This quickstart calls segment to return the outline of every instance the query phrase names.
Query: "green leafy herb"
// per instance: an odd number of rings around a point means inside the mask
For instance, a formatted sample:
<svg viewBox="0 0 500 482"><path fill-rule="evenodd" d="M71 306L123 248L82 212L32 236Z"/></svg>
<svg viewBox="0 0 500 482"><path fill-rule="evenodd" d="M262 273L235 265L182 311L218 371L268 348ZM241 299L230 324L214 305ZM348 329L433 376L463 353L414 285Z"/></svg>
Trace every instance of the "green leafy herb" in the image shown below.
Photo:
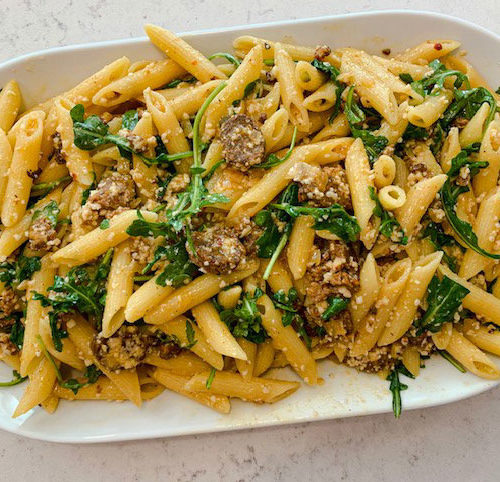
<svg viewBox="0 0 500 482"><path fill-rule="evenodd" d="M43 197L61 185L68 183L72 180L71 176L65 176L61 178L53 181L35 184L31 187L30 197Z"/></svg>
<svg viewBox="0 0 500 482"><path fill-rule="evenodd" d="M354 86L351 86L348 92L344 111L346 115L353 137L362 139L366 151L371 164L379 157L379 156L388 144L388 139L383 136L377 136L370 131L358 127L359 124L365 121L366 117L363 111L353 100Z"/></svg>
<svg viewBox="0 0 500 482"><path fill-rule="evenodd" d="M24 326L20 320L18 319L11 328L9 339L19 350L23 347L24 335L25 330Z"/></svg>
<svg viewBox="0 0 500 482"><path fill-rule="evenodd" d="M56 377L60 385L61 384L63 383L63 379L57 364L56 363L48 351L40 335L36 335L36 339L39 346L42 351L42 352L46 359L50 362L53 367L56 374Z"/></svg>
<svg viewBox="0 0 500 482"><path fill-rule="evenodd" d="M439 354L451 364L458 370L463 373L466 373L467 371L463 365L450 354L447 351L443 350L437 350Z"/></svg>
<svg viewBox="0 0 500 482"><path fill-rule="evenodd" d="M235 308L220 311L220 316L222 320L226 324L233 335L237 337L242 337L255 343L263 343L267 337L267 333L263 327L260 313L257 306L257 301L263 294L262 290L256 289L253 295L249 293L243 293Z"/></svg>
<svg viewBox="0 0 500 482"><path fill-rule="evenodd" d="M402 73L398 75L400 76L399 77L403 82L408 83L412 83L414 80L412 76L408 73Z"/></svg>
<svg viewBox="0 0 500 482"><path fill-rule="evenodd" d="M463 83L468 88L470 88L470 84L467 75L457 70L449 70L437 59L429 63L429 67L433 69L433 71L431 75L426 76L420 80L411 83L413 90L423 96L430 95L439 95L444 87L445 80L449 77L455 77L454 86L457 90Z"/></svg>
<svg viewBox="0 0 500 482"><path fill-rule="evenodd" d="M454 100L447 109L439 122L443 128L447 128L457 116L465 117L467 119L471 119L484 102L490 104L490 111L485 122L485 129L494 117L497 106L494 96L484 86L467 90L454 90Z"/></svg>
<svg viewBox="0 0 500 482"><path fill-rule="evenodd" d="M92 150L104 145L111 144L116 145L122 154L133 154L137 156L147 165L152 165L167 164L180 159L191 157L194 152L188 151L171 155L163 153L154 158L149 158L133 149L131 141L125 137L115 134L109 134L109 126L105 123L96 115L92 115L84 119L84 108L82 104L78 104L70 110L71 117L73 121L74 143L77 148L84 150ZM133 123L133 119L129 119L129 124Z"/></svg>
<svg viewBox="0 0 500 482"><path fill-rule="evenodd" d="M101 230L105 230L109 228L110 224L110 223L109 219L105 219L100 223L99 227Z"/></svg>
<svg viewBox="0 0 500 482"><path fill-rule="evenodd" d="M43 218L47 219L50 225L54 228L57 226L58 218L60 211L58 205L55 200L51 200L46 206L39 210L35 211L32 217L32 222L38 219Z"/></svg>
<svg viewBox="0 0 500 482"><path fill-rule="evenodd" d="M163 246L156 249L155 256L161 256L169 261L169 262L161 274L156 278L156 284L162 286L166 286L167 283L173 287L177 287L192 279L193 276L197 273L198 269L196 265L190 262L188 253L185 246L186 242L182 240L175 244L170 246Z"/></svg>
<svg viewBox="0 0 500 482"><path fill-rule="evenodd" d="M193 77L190 77L186 79L175 79L163 86L162 89L166 89L173 88L177 87L179 84L184 83L193 83L197 81L197 79Z"/></svg>
<svg viewBox="0 0 500 482"><path fill-rule="evenodd" d="M137 110L128 110L123 114L122 119L122 127L123 129L127 129L131 131L135 128L139 120L139 116Z"/></svg>
<svg viewBox="0 0 500 482"><path fill-rule="evenodd" d="M294 219L301 215L310 215L315 219L314 229L319 230L326 230L334 234L346 242L353 242L357 240L360 228L356 218L348 214L342 206L336 203L329 207L325 208L320 208L304 206L296 206L285 203L279 204L270 204L273 208L285 211L288 214Z"/></svg>
<svg viewBox="0 0 500 482"><path fill-rule="evenodd" d="M469 223L459 218L455 209L456 203L460 194L468 192L469 188L466 186L456 185L454 182L459 175L462 168L468 167L470 171L470 176L473 177L480 169L488 166L488 162L472 161L469 157L469 152L463 149L456 157L452 159L452 164L448 173L448 177L441 190L441 198L445 214L449 224L464 244L481 255L494 259L500 259L500 254L490 253L479 246L477 237Z"/></svg>
<svg viewBox="0 0 500 482"><path fill-rule="evenodd" d="M255 89L257 85L258 81L259 80L255 80L247 84L244 90L243 97L244 98L248 97Z"/></svg>
<svg viewBox="0 0 500 482"><path fill-rule="evenodd" d="M75 395L78 393L79 389L95 383L96 383L99 378L103 372L94 365L89 365L86 369L83 376L87 379L83 381L80 381L74 378L71 378L65 381L61 385L60 387L70 389Z"/></svg>
<svg viewBox="0 0 500 482"><path fill-rule="evenodd" d="M415 378L404 366L402 363L398 363L385 380L390 381L390 390L393 396L392 407L395 418L399 418L401 414L402 408L401 392L408 389L408 386L400 382L399 375L401 374L413 379Z"/></svg>
<svg viewBox="0 0 500 482"><path fill-rule="evenodd" d="M209 60L212 60L216 58L224 58L229 62L237 67L241 64L241 61L229 53L221 52L217 52L208 57Z"/></svg>
<svg viewBox="0 0 500 482"><path fill-rule="evenodd" d="M188 345L184 347L188 349L189 349L193 347L197 342L195 338L195 332L191 323L189 320L186 320L186 336L188 341Z"/></svg>
<svg viewBox="0 0 500 482"><path fill-rule="evenodd" d="M2 282L8 287L16 287L23 281L31 278L34 273L40 270L41 266L40 257L37 256L31 257L20 255L15 263L6 262L0 263L0 282Z"/></svg>
<svg viewBox="0 0 500 482"><path fill-rule="evenodd" d="M269 169L283 163L288 160L292 153L295 146L296 138L298 130L295 125L293 132L290 146L283 158L280 158L274 154L270 154L267 159L267 160L257 165L252 167L258 168Z"/></svg>
<svg viewBox="0 0 500 482"><path fill-rule="evenodd" d="M456 272L456 259L453 257L448 255L443 248L447 246L455 246L456 242L453 237L445 234L442 228L438 223L430 222L425 228L423 232L423 237L427 237L435 249L443 251L443 259L448 265L452 271Z"/></svg>
<svg viewBox="0 0 500 482"><path fill-rule="evenodd" d="M57 351L62 351L62 339L67 336L66 331L60 328L60 315L76 311L91 316L96 322L100 323L105 302L106 282L110 267L112 250L108 250L98 265L86 268L81 266L72 268L65 277L55 276L53 285L49 288L50 296L35 292L33 296L33 300L39 300L44 307L53 307L49 313L49 321L54 345Z"/></svg>
<svg viewBox="0 0 500 482"><path fill-rule="evenodd" d="M23 382L28 378L27 376L23 377L15 370L13 370L13 378L11 381L5 382L0 382L0 387L8 387L17 385Z"/></svg>
<svg viewBox="0 0 500 482"><path fill-rule="evenodd" d="M417 127L410 123L408 125L402 137L404 141L413 140L426 140L429 136L429 132L425 128L421 127Z"/></svg>
<svg viewBox="0 0 500 482"><path fill-rule="evenodd" d="M324 321L334 317L346 309L349 304L350 300L349 298L337 297L329 297L328 300L328 306L326 310L322 313L321 317Z"/></svg>
<svg viewBox="0 0 500 482"><path fill-rule="evenodd" d="M417 334L419 335L427 330L435 333L439 331L444 323L453 321L455 313L457 312L465 296L469 293L468 289L457 283L446 276L440 281L438 277L434 276L428 287L427 298L428 308L424 315L418 322L418 329Z"/></svg>
<svg viewBox="0 0 500 482"><path fill-rule="evenodd" d="M267 66L274 66L275 62L274 63L274 59L264 59L263 63ZM500 87L499 88L500 90Z"/></svg>
<svg viewBox="0 0 500 482"><path fill-rule="evenodd" d="M326 74L330 79L337 87L336 92L336 101L332 113L330 117L330 122L337 116L340 111L341 101L342 85L337 79L340 72L336 67L332 65L328 62L324 62L314 59L311 63L316 69Z"/></svg>
<svg viewBox="0 0 500 482"><path fill-rule="evenodd" d="M87 188L82 192L81 205L82 206L86 204L90 195L91 191L95 190L97 187L97 181L96 176L94 171L93 176L93 180L90 186Z"/></svg>
<svg viewBox="0 0 500 482"><path fill-rule="evenodd" d="M207 379L206 384L206 388L209 389L210 389L216 374L216 369L213 367L211 367L210 373Z"/></svg>
<svg viewBox="0 0 500 482"><path fill-rule="evenodd" d="M375 206L373 212L381 221L379 228L380 232L389 239L392 239L393 233L396 232L397 240L393 241L399 244L406 245L409 240L400 224L394 215L388 211L384 209L379 200L374 187L369 186L370 198L375 201Z"/></svg>
<svg viewBox="0 0 500 482"><path fill-rule="evenodd" d="M305 328L305 322L298 312L296 305L298 298L298 294L295 288L290 288L287 294L282 289L272 295L272 299L274 306L278 309L282 310L282 322L283 326L287 326L292 325L293 327L302 338L309 349L311 348L311 340Z"/></svg>

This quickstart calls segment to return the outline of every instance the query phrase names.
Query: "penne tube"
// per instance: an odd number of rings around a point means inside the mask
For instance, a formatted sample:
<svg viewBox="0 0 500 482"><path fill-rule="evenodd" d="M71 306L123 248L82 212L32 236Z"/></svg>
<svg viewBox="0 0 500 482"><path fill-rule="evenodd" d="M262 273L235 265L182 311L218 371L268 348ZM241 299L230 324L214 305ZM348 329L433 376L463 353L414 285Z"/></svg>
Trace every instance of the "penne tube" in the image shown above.
<svg viewBox="0 0 500 482"><path fill-rule="evenodd" d="M303 277L306 271L307 265L310 260L315 237L314 220L311 216L299 216L295 221L292 230L286 253L289 267L294 279L299 279Z"/></svg>
<svg viewBox="0 0 500 482"><path fill-rule="evenodd" d="M175 374L169 371L158 368L152 372L153 378L170 390L171 390L220 412L226 414L230 412L230 403L227 396L214 393L205 388L200 387L199 391L195 392L187 390L183 387L189 382L190 378L185 376ZM204 383L206 384L206 379Z"/></svg>
<svg viewBox="0 0 500 482"><path fill-rule="evenodd" d="M144 319L147 323L156 324L160 324L175 318L197 305L216 295L226 286L231 285L251 275L257 270L259 265L258 261L250 261L247 266L243 269L224 275L205 274L195 279L188 284L177 289L172 293L161 303L158 306L154 307L144 315Z"/></svg>
<svg viewBox="0 0 500 482"><path fill-rule="evenodd" d="M301 60L297 62L295 69L295 79L299 87L304 90L311 91L316 91L326 80L326 76L312 65L311 63Z"/></svg>
<svg viewBox="0 0 500 482"><path fill-rule="evenodd" d="M350 133L350 129L349 124L346 117L344 113L339 113L331 123L329 123L324 127L313 137L312 142L314 143L330 139L331 138L348 136ZM311 121L313 122L314 117L311 117Z"/></svg>
<svg viewBox="0 0 500 482"><path fill-rule="evenodd" d="M207 363L219 370L222 370L224 366L223 358L221 354L215 351L208 342L202 330L188 320L184 316L180 316L175 319L169 321L157 327L166 334L177 337L182 345L187 347ZM191 341L187 336L188 327L190 323L193 330L195 341Z"/></svg>
<svg viewBox="0 0 500 482"><path fill-rule="evenodd" d="M106 337L110 337L118 330L125 320L125 308L133 290L133 278L136 271L136 263L132 260L130 250L130 245L126 242L117 246L114 251L107 283L106 299L102 322L102 334Z"/></svg>
<svg viewBox="0 0 500 482"><path fill-rule="evenodd" d="M12 158L12 149L7 137L4 131L0 127L0 202L3 204L4 197L7 186L8 180L9 179L8 174L10 169Z"/></svg>
<svg viewBox="0 0 500 482"><path fill-rule="evenodd" d="M391 311L395 308L396 304L407 284L412 268L412 262L408 257L393 264L385 274L375 306L376 312L373 314L368 314L359 324L355 339L351 353L352 356L358 356L367 354L375 345L391 315Z"/></svg>
<svg viewBox="0 0 500 482"><path fill-rule="evenodd" d="M270 152L273 147L285 136L289 120L288 112L285 108L281 108L275 112L266 120L261 129L263 135L265 140L265 144L266 152Z"/></svg>
<svg viewBox="0 0 500 482"><path fill-rule="evenodd" d="M11 80L3 86L0 92L0 129L7 133L14 124L19 112L22 103L21 92L17 83L15 80Z"/></svg>
<svg viewBox="0 0 500 482"><path fill-rule="evenodd" d="M445 350L448 345L452 335L453 323L451 322L445 322L442 326L440 331L432 334L432 339L437 349L441 350Z"/></svg>
<svg viewBox="0 0 500 482"><path fill-rule="evenodd" d="M402 355L402 360L403 364L408 371L414 376L418 376L420 372L420 368L421 358L417 348L413 346L408 346L404 351Z"/></svg>
<svg viewBox="0 0 500 482"><path fill-rule="evenodd" d="M304 99L303 105L308 111L319 112L325 111L331 108L335 105L337 94L337 88L333 82L327 82L311 94Z"/></svg>
<svg viewBox="0 0 500 482"><path fill-rule="evenodd" d="M229 372L217 372L213 380L209 391L206 387L206 381L209 375L209 372L198 374L192 377L185 385L185 390L196 393L208 391L209 393L224 395L230 398L239 398L248 401L264 403L274 403L289 396L299 388L299 383L288 381L263 378L253 378L245 379L240 375Z"/></svg>
<svg viewBox="0 0 500 482"><path fill-rule="evenodd" d="M369 253L366 258L360 271L359 277L360 281L360 285L359 289L353 297L348 307L355 330L359 325L360 321L365 318L376 301L380 290L380 281L379 270L375 259L372 253Z"/></svg>
<svg viewBox="0 0 500 482"><path fill-rule="evenodd" d="M430 95L425 98L424 102L416 106L412 106L408 108L407 118L410 123L417 126L417 127L428 128L437 121L447 108L453 98L452 91L444 89L439 95Z"/></svg>
<svg viewBox="0 0 500 482"><path fill-rule="evenodd" d="M7 183L5 188L1 214L1 219L2 223L5 227L9 227L13 226L20 221L26 212L33 180L29 174L36 171L38 167L39 154L43 129L43 121L46 115L41 111L33 111L21 120L16 132L16 139L9 171Z"/></svg>
<svg viewBox="0 0 500 482"><path fill-rule="evenodd" d="M113 217L110 221L108 229L102 229L98 227L62 248L52 255L52 260L59 264L64 264L70 266L77 266L85 263L103 254L109 249L125 241L129 236L127 229L134 220L138 219L138 212L147 221L151 222L156 221L158 216L154 212L129 210L121 213Z"/></svg>
<svg viewBox="0 0 500 482"><path fill-rule="evenodd" d="M271 366L274 360L275 354L275 350L271 339L266 339L264 342L259 344L257 350L253 372L254 377L258 377L267 371Z"/></svg>
<svg viewBox="0 0 500 482"><path fill-rule="evenodd" d="M498 223L500 219L500 188L495 188L481 203L473 226L473 230L477 237L478 245L487 252L494 252L495 237L498 232ZM461 278L469 279L485 269L492 262L491 258L483 256L470 248L467 248L460 266L458 274Z"/></svg>
<svg viewBox="0 0 500 482"><path fill-rule="evenodd" d="M458 276L454 273L446 266L440 264L439 269L440 273L448 277L469 290L469 294L467 294L463 300L463 304L464 308L468 309L494 323L500 325L500 299Z"/></svg>
<svg viewBox="0 0 500 482"><path fill-rule="evenodd" d="M283 352L286 358L294 370L310 385L314 385L318 383L317 366L310 353L291 325L283 326L281 312L275 308L271 300L267 295L263 295L258 301L260 308L262 319L262 324L273 341L274 348Z"/></svg>
<svg viewBox="0 0 500 482"><path fill-rule="evenodd" d="M475 321L469 318L469 319L464 320L464 324L463 335L471 342L479 348L495 355L500 356L500 331L495 327L482 325Z"/></svg>
<svg viewBox="0 0 500 482"><path fill-rule="evenodd" d="M154 61L144 65L139 69L106 85L92 96L92 102L96 105L108 108L121 104L140 95L147 88L155 89L164 85L172 80L185 75L186 71L174 61L170 59L164 59L166 60Z"/></svg>
<svg viewBox="0 0 500 482"><path fill-rule="evenodd" d="M242 350L245 354L245 359L240 358L235 360L235 364L238 371L245 380L251 379L254 375L254 369L258 345L244 338L238 338L237 341Z"/></svg>
<svg viewBox="0 0 500 482"><path fill-rule="evenodd" d="M177 375L188 377L192 376L198 373L210 370L210 365L204 361L199 357L190 351L183 351L174 357L166 359L153 352L150 353L145 357L144 362L150 365L167 370Z"/></svg>
<svg viewBox="0 0 500 482"><path fill-rule="evenodd" d="M275 51L276 76L280 85L280 92L283 104L289 115L290 121L297 127L299 131L308 132L310 128L309 116L307 110L304 105L304 99L302 90L298 86L295 80L295 64L290 56L280 44L276 44Z"/></svg>
<svg viewBox="0 0 500 482"><path fill-rule="evenodd" d="M198 51L191 46L186 42L171 32L155 25L147 24L144 28L152 43L165 53L171 59L202 82L206 82L216 79L223 79L228 78L217 67Z"/></svg>
<svg viewBox="0 0 500 482"><path fill-rule="evenodd" d="M196 321L198 326L203 332L208 342L214 350L223 355L242 360L246 360L247 356L244 350L230 332L226 324L221 319L217 311L212 302L207 301L193 307L191 311Z"/></svg>
<svg viewBox="0 0 500 482"><path fill-rule="evenodd" d="M447 173L451 167L451 160L455 157L460 153L461 149L459 138L459 131L457 127L452 127L449 132L445 140L441 151L440 162L441 167L443 172ZM476 179L481 173L482 169L475 177Z"/></svg>
<svg viewBox="0 0 500 482"><path fill-rule="evenodd" d="M472 181L474 190L474 194L478 197L488 192L496 186L500 170L500 118L497 116L489 125L486 130L483 137L479 153L478 160L484 162L488 162L488 166L480 170L474 177Z"/></svg>
<svg viewBox="0 0 500 482"><path fill-rule="evenodd" d="M453 329L451 338L447 346L446 351L451 355L468 370L479 377L487 379L496 379L500 378L500 370L492 360L474 344L457 331Z"/></svg>
<svg viewBox="0 0 500 482"><path fill-rule="evenodd" d="M370 221L372 220L375 207L375 201L371 199L369 187L374 188L373 177L370 172L370 166L366 152L361 139L356 139L349 149L346 157L345 164L346 175L350 190L354 212L361 229L360 239L369 250L373 246L376 237L376 233Z"/></svg>
<svg viewBox="0 0 500 482"><path fill-rule="evenodd" d="M428 40L414 47L407 49L395 58L400 61L418 64L422 65L431 62L431 61L445 56L460 47L460 43L453 40Z"/></svg>
<svg viewBox="0 0 500 482"><path fill-rule="evenodd" d="M443 251L438 251L423 258L414 265L404 290L394 307L393 312L389 319L385 328L378 340L378 346L388 345L394 342L403 336L410 327L415 317L418 308L422 303L428 287L438 267L443 255Z"/></svg>

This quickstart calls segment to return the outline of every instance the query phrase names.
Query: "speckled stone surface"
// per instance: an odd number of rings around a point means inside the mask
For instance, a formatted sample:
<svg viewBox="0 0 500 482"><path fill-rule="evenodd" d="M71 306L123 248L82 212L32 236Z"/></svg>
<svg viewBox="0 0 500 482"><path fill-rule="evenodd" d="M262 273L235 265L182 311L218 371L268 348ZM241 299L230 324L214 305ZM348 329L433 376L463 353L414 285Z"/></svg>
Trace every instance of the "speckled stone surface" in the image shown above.
<svg viewBox="0 0 500 482"><path fill-rule="evenodd" d="M0 480L11 481L154 481L214 481L218 480L245 481L255 480L266 481L411 481L415 480L500 481L500 388L474 398L445 406L403 413L398 422L390 414L274 428L159 440L97 445L61 445L28 440L0 431ZM460 16L499 33L499 0L476 0L473 4L459 0L404 0L400 1L368 0L331 1L239 0L212 1L204 0L142 0L138 2L127 0L0 0L0 61L35 50L62 45L143 35L142 23L155 22L177 31L391 8L431 10ZM498 61L498 53L492 53L492 60Z"/></svg>

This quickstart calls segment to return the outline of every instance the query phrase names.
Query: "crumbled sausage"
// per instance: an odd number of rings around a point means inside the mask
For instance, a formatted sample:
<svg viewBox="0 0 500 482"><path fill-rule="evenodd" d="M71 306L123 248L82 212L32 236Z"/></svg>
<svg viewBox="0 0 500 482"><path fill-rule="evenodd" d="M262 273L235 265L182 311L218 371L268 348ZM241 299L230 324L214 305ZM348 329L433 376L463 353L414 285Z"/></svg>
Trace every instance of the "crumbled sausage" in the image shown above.
<svg viewBox="0 0 500 482"><path fill-rule="evenodd" d="M318 207L328 207L333 204L337 203L349 210L352 210L352 205L349 187L344 169L339 163L332 166L319 167L302 162L294 164L288 175L299 184L299 202L307 202L311 205Z"/></svg>
<svg viewBox="0 0 500 482"><path fill-rule="evenodd" d="M198 266L204 271L217 274L229 273L238 267L245 257L246 253L245 248L232 229L222 224L217 224L202 231L197 231L192 233L192 239L196 254L192 252L189 244L186 245L191 261Z"/></svg>
<svg viewBox="0 0 500 482"><path fill-rule="evenodd" d="M52 158L56 163L61 164L65 164L66 160L65 156L62 150L62 142L60 134L56 132L52 137L54 150L53 151Z"/></svg>
<svg viewBox="0 0 500 482"><path fill-rule="evenodd" d="M49 251L59 245L61 241L57 236L57 232L52 222L45 216L41 216L34 220L33 220L28 231L29 248L35 251Z"/></svg>
<svg viewBox="0 0 500 482"><path fill-rule="evenodd" d="M10 335L7 333L0 333L0 358L1 360L4 355L15 355L18 351L17 347L16 346L10 339Z"/></svg>
<svg viewBox="0 0 500 482"><path fill-rule="evenodd" d="M79 212L82 222L82 224L95 227L104 219L108 219L130 206L135 196L135 188L134 183L130 175L114 172L109 176L102 179L95 190L91 191L88 200Z"/></svg>
<svg viewBox="0 0 500 482"><path fill-rule="evenodd" d="M15 321L11 316L14 312L21 310L21 303L19 297L13 289L9 287L5 287L0 296L0 329L5 329L13 325Z"/></svg>
<svg viewBox="0 0 500 482"><path fill-rule="evenodd" d="M247 171L250 167L260 163L263 160L265 152L265 142L263 134L255 122L249 117L243 114L237 114L229 117L222 123L220 131L220 139L223 145L223 154L227 164L241 171Z"/></svg>
<svg viewBox="0 0 500 482"><path fill-rule="evenodd" d="M132 259L140 264L145 264L149 262L153 258L154 250L156 245L153 237L132 237L130 243L130 254Z"/></svg>
<svg viewBox="0 0 500 482"><path fill-rule="evenodd" d="M306 310L306 315L312 322L317 322L321 319L321 315L328 306L328 298L332 296L340 296L346 298L350 298L359 286L359 264L357 256L351 248L346 244L340 241L335 241L319 240L320 259L318 263L309 265L306 272L306 299L307 303Z"/></svg>
<svg viewBox="0 0 500 482"><path fill-rule="evenodd" d="M354 357L348 351L344 360L343 363L350 367L357 369L359 371L370 373L376 373L385 370L392 370L400 357L398 356L394 356L394 346L399 345L396 343L392 345L379 347L377 345L366 354Z"/></svg>
<svg viewBox="0 0 500 482"><path fill-rule="evenodd" d="M314 57L317 60L322 61L331 54L331 49L329 46L325 45L319 45L321 46L317 46L315 50Z"/></svg>
<svg viewBox="0 0 500 482"><path fill-rule="evenodd" d="M186 190L190 182L190 176L185 173L175 175L168 184L164 192L162 193L159 188L157 192L157 197L161 197L161 200L167 204L167 208L170 209L174 207L177 202L178 198L177 194L178 194Z"/></svg>
<svg viewBox="0 0 500 482"><path fill-rule="evenodd" d="M407 180L408 186L412 186L421 181L428 178L432 177L432 174L424 163L418 162L413 162L410 159L409 164L409 174Z"/></svg>
<svg viewBox="0 0 500 482"><path fill-rule="evenodd" d="M93 346L93 350L97 360L110 370L114 371L122 369L129 369L134 368L146 357L151 341L151 336L139 327L135 326L123 325L114 335L108 338L103 337L102 334L98 334L94 340Z"/></svg>

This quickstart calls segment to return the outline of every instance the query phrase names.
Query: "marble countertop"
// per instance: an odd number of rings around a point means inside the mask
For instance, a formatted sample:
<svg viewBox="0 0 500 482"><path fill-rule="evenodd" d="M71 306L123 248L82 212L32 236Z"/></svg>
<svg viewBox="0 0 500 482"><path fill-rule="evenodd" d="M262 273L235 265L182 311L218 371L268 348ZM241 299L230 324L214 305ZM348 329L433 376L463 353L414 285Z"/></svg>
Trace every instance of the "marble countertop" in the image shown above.
<svg viewBox="0 0 500 482"><path fill-rule="evenodd" d="M500 472L498 445L500 438L500 387L474 398L445 406L402 413L402 418L396 422L391 414L237 432L101 445L62 445L29 440L0 431L0 479L12 481L30 480L45 481L120 481L158 480L179 481L252 480L273 481L318 480L354 481L467 480L496 481ZM152 21L177 31L391 8L431 10L458 16L500 33L497 0L475 0L474 5L458 0L391 0L351 0L347 2L335 2L267 0L184 0L180 2L152 0L131 1L125 0L0 0L1 23L0 38L0 61L39 49L69 44L143 35L142 24Z"/></svg>

